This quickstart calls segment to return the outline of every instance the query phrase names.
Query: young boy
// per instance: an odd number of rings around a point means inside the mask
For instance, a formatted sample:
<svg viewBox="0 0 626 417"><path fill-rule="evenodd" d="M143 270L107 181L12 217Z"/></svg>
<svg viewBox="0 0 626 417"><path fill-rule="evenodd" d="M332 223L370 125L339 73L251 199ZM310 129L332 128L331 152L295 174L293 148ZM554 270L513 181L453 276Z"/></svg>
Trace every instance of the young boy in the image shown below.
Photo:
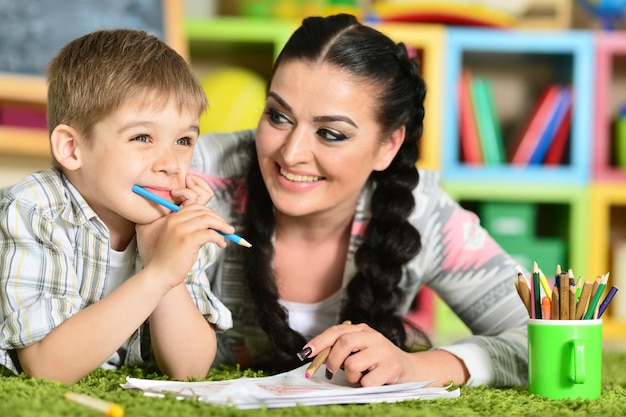
<svg viewBox="0 0 626 417"><path fill-rule="evenodd" d="M175 379L205 376L216 353L215 328L226 329L233 325L230 313L211 292L204 268L213 257L214 245L224 248L227 242L215 230L231 234L235 230L205 205L213 195L207 184L189 172L192 153L199 134L199 117L207 106L205 93L183 58L156 37L134 30L96 31L70 42L53 58L48 69L48 121L54 168L28 175L0 203L0 364L16 372L72 384L104 364L139 366L155 363L161 372ZM172 215L168 210L132 192L135 183L183 207Z"/></svg>

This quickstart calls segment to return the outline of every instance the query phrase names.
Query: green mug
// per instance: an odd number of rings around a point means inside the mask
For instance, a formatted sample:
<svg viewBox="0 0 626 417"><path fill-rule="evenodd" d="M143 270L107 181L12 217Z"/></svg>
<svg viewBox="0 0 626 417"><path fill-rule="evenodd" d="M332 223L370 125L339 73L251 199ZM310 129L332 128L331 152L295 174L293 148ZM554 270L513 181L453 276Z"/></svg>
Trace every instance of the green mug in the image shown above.
<svg viewBox="0 0 626 417"><path fill-rule="evenodd" d="M552 399L594 399L599 397L601 393L602 349L602 320L554 320L528 319L528 351L529 359L528 368L529 392L538 395Z"/></svg>

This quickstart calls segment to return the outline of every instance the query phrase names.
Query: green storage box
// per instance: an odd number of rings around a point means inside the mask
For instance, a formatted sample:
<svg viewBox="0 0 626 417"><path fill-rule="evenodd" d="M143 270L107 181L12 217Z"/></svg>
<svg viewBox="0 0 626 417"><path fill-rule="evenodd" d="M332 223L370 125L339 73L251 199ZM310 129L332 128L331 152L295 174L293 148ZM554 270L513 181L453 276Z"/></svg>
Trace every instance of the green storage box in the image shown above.
<svg viewBox="0 0 626 417"><path fill-rule="evenodd" d="M495 239L504 250L510 254L519 264L529 271L531 270L534 261L536 261L541 269L548 278L553 278L557 264L561 266L562 270L567 271L568 267L566 241L561 238L534 238L526 240L522 240L513 238L501 238Z"/></svg>
<svg viewBox="0 0 626 417"><path fill-rule="evenodd" d="M499 202L485 202L480 205L479 214L483 226L496 240L500 237L523 239L530 239L534 237L537 215L537 204L529 203Z"/></svg>

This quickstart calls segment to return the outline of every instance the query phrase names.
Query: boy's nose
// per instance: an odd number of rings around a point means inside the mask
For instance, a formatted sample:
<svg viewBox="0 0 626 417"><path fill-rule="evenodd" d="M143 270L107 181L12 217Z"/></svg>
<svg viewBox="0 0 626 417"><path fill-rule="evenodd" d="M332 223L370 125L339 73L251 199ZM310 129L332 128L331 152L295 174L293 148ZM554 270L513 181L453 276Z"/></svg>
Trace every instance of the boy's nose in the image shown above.
<svg viewBox="0 0 626 417"><path fill-rule="evenodd" d="M180 164L178 159L176 155L170 150L162 150L156 156L154 162L154 170L158 172L163 172L169 175L173 175L180 172Z"/></svg>

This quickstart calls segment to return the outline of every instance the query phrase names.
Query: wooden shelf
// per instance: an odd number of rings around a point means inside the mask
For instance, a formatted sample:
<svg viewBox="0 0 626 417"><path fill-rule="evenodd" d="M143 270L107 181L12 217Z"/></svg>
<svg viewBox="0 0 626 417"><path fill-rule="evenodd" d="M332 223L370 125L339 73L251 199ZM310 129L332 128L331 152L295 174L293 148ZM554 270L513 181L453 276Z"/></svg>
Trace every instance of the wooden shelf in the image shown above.
<svg viewBox="0 0 626 417"><path fill-rule="evenodd" d="M19 103L25 103L45 106L47 99L47 87L45 79L41 77L30 76L10 74L1 74L0 79L0 102Z"/></svg>
<svg viewBox="0 0 626 417"><path fill-rule="evenodd" d="M41 109L45 109L47 101L47 83L44 77L5 73L0 73L0 104L17 105ZM35 158L50 157L48 134L46 130L40 129L10 127L0 125L0 155L22 155ZM163 29L165 41L183 56L188 57L187 41L182 26L184 20L182 3L176 0L162 0L163 14Z"/></svg>
<svg viewBox="0 0 626 417"><path fill-rule="evenodd" d="M569 29L572 24L573 7L572 5L573 1L569 0L532 0L529 5L526 11L520 18L516 26L523 29Z"/></svg>
<svg viewBox="0 0 626 417"><path fill-rule="evenodd" d="M7 155L22 155L31 157L46 158L50 158L50 152L48 134L47 130L38 129L18 128L14 127L0 126L0 154Z"/></svg>
<svg viewBox="0 0 626 417"><path fill-rule="evenodd" d="M612 341L623 340L626 334L626 322L617 321L610 318L605 319L605 315L602 316L603 324L603 339Z"/></svg>
<svg viewBox="0 0 626 417"><path fill-rule="evenodd" d="M444 66L445 39L446 33L444 26L434 25L391 23L376 24L375 28L386 34L397 42L403 42L409 47L419 51L420 64L422 76L427 86L427 93L424 103L425 111L423 133L420 143L420 154L418 165L421 168L437 170L441 168L440 142L442 135L442 115L444 111L443 97L444 85L444 74L441 70Z"/></svg>

